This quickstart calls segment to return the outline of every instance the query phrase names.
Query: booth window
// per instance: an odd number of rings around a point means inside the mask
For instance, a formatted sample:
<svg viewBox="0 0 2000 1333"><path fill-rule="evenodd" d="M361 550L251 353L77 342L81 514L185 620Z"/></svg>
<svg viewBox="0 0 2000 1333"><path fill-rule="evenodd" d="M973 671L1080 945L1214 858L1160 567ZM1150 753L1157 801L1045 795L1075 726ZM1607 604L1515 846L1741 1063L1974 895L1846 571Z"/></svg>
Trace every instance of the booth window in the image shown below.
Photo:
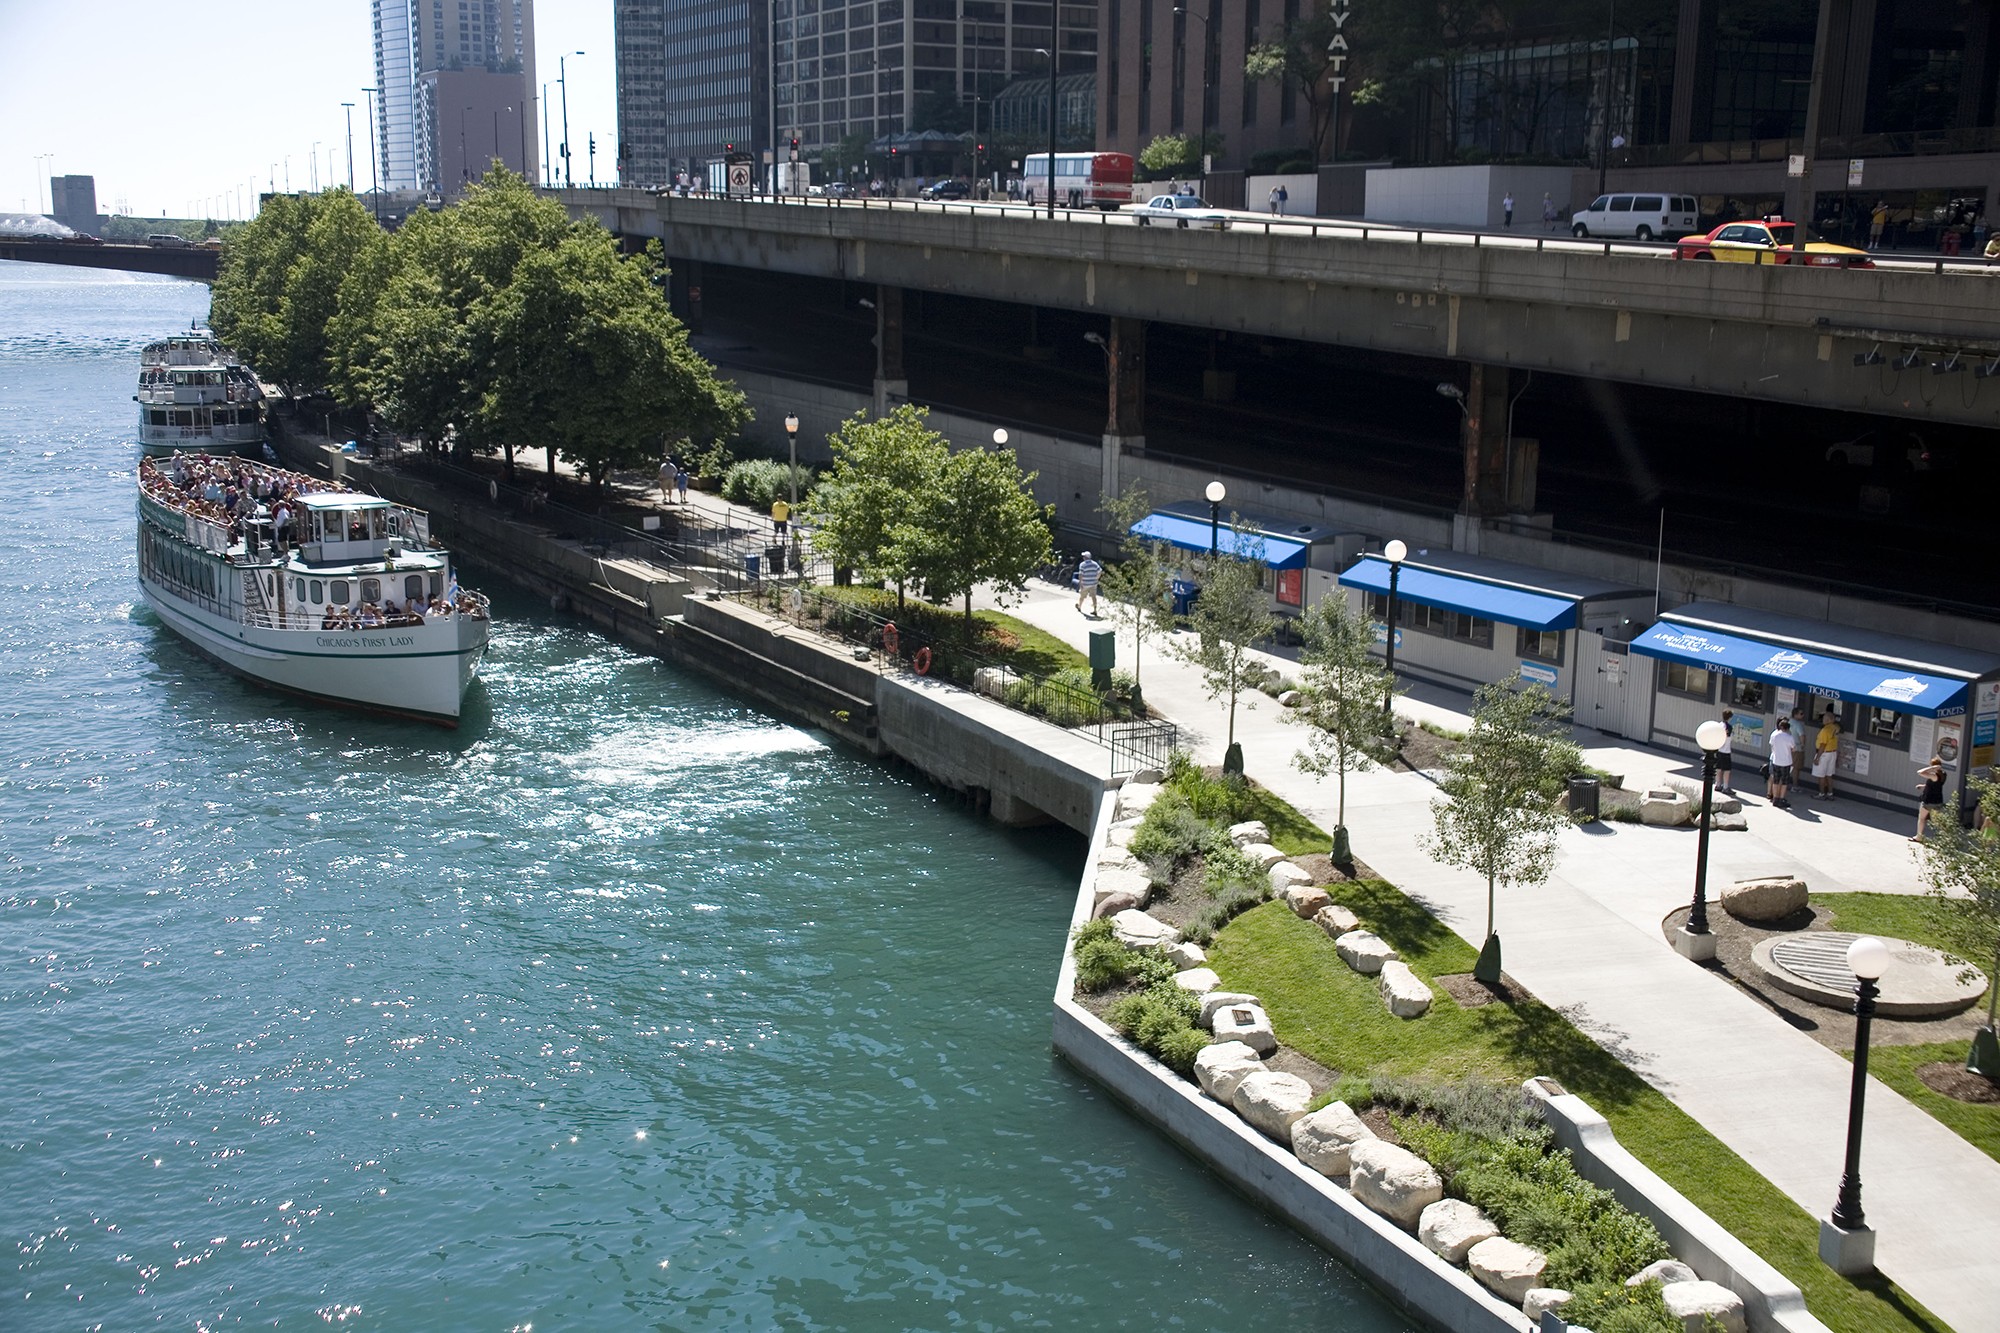
<svg viewBox="0 0 2000 1333"><path fill-rule="evenodd" d="M1564 651L1563 632L1558 630L1538 630L1525 627L1517 627L1517 648L1519 656L1556 665L1561 665Z"/></svg>
<svg viewBox="0 0 2000 1333"><path fill-rule="evenodd" d="M1667 662L1663 688L1671 692L1685 695L1707 701L1711 698L1711 687L1712 673L1706 669L1679 662Z"/></svg>
<svg viewBox="0 0 2000 1333"><path fill-rule="evenodd" d="M1906 748L1908 744L1906 721L1906 715L1889 709L1870 706L1866 708L1866 725L1865 734L1872 742Z"/></svg>
<svg viewBox="0 0 2000 1333"><path fill-rule="evenodd" d="M1731 702L1734 707L1749 712L1764 712L1767 708L1767 686L1765 682L1741 677L1732 677Z"/></svg>

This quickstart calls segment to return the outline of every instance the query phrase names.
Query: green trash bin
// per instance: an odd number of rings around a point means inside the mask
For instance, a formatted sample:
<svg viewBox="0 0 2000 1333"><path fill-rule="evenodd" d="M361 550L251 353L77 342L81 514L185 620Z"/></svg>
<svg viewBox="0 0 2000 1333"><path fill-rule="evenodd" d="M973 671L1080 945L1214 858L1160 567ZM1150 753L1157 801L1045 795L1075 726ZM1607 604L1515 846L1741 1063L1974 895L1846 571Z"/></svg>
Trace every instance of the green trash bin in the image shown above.
<svg viewBox="0 0 2000 1333"><path fill-rule="evenodd" d="M1091 631L1089 638L1089 665L1093 670L1109 671L1115 667L1115 630Z"/></svg>

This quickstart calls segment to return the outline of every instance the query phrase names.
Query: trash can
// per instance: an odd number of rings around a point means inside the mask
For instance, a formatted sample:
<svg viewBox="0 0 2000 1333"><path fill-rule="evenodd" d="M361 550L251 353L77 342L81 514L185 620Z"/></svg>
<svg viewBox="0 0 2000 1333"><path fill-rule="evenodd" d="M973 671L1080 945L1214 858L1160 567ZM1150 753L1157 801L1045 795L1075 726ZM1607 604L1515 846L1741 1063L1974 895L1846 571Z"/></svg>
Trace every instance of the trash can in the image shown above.
<svg viewBox="0 0 2000 1333"><path fill-rule="evenodd" d="M768 572L774 576L782 575L785 571L785 547L780 544L767 547L764 554L765 566Z"/></svg>
<svg viewBox="0 0 2000 1333"><path fill-rule="evenodd" d="M1088 659L1092 674L1093 689L1108 691L1112 686L1111 674L1115 664L1115 631L1090 631Z"/></svg>
<svg viewBox="0 0 2000 1333"><path fill-rule="evenodd" d="M1568 804L1572 816L1579 819L1593 821L1599 819L1600 797L1600 781L1592 777L1577 776L1570 779L1568 787Z"/></svg>
<svg viewBox="0 0 2000 1333"><path fill-rule="evenodd" d="M760 578L760 557L753 554L748 554L743 557L746 577L753 582Z"/></svg>
<svg viewBox="0 0 2000 1333"><path fill-rule="evenodd" d="M1175 578L1170 584L1172 614L1178 618L1189 614L1193 602L1199 595L1199 587L1194 581Z"/></svg>

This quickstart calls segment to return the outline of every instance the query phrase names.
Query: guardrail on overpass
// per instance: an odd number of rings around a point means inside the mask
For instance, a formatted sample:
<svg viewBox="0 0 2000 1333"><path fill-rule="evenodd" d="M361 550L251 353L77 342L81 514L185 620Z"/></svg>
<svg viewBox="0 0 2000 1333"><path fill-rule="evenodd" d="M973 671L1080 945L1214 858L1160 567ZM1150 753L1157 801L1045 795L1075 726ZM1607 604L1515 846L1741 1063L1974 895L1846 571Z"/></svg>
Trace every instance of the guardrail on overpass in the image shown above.
<svg viewBox="0 0 2000 1333"><path fill-rule="evenodd" d="M2000 379L1979 372L2000 365L1999 272L1976 262L1893 264L1870 270L1674 261L1666 248L1526 235L1487 235L1244 215L1226 232L1137 227L1124 215L1060 211L1055 221L991 204L716 199L603 189L560 192L567 207L624 235L662 238L669 257L1248 333L1939 422L2000 427Z"/></svg>
<svg viewBox="0 0 2000 1333"><path fill-rule="evenodd" d="M93 244L55 240L27 239L0 239L0 260L92 267L124 271L148 272L214 282L218 269L220 251L198 247L173 248L111 243Z"/></svg>

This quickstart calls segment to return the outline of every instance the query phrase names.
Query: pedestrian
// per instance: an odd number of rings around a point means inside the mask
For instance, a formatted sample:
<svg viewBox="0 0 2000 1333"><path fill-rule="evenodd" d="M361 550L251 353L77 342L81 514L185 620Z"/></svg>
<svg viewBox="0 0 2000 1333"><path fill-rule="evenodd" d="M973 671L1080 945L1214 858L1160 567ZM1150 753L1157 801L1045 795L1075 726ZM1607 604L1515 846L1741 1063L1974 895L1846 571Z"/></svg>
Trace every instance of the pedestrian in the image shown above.
<svg viewBox="0 0 2000 1333"><path fill-rule="evenodd" d="M1078 610L1082 611L1084 598L1088 597L1092 603L1090 613L1094 618L1098 613L1098 586L1102 573L1102 568L1089 551L1084 551L1076 574L1078 594L1076 604Z"/></svg>
<svg viewBox="0 0 2000 1333"><path fill-rule="evenodd" d="M1502 205L1503 211L1503 222L1505 226L1511 227L1515 205L1516 204L1510 190L1503 197Z"/></svg>
<svg viewBox="0 0 2000 1333"><path fill-rule="evenodd" d="M675 465L670 458L662 462L658 471L658 484L663 504L671 501L674 476L676 470Z"/></svg>
<svg viewBox="0 0 2000 1333"><path fill-rule="evenodd" d="M775 536L782 538L786 533L788 528L790 513L790 506L784 498L776 498L773 503L770 512Z"/></svg>
<svg viewBox="0 0 2000 1333"><path fill-rule="evenodd" d="M1879 199L1871 212L1869 249L1879 248L1888 217L1888 210L1885 201Z"/></svg>
<svg viewBox="0 0 2000 1333"><path fill-rule="evenodd" d="M1553 200L1552 195L1545 192L1542 210L1542 214L1546 232L1554 233L1559 219L1559 211Z"/></svg>
<svg viewBox="0 0 2000 1333"><path fill-rule="evenodd" d="M1818 799L1833 800L1833 781L1838 758L1840 726L1835 711L1828 708L1815 740L1813 774L1818 780Z"/></svg>
<svg viewBox="0 0 2000 1333"><path fill-rule="evenodd" d="M1916 784L1919 795L1916 831L1910 841L1922 841L1928 821L1933 814L1942 808L1944 797L1944 783L1946 771L1940 755L1934 754L1927 765L1919 770L1920 783Z"/></svg>
<svg viewBox="0 0 2000 1333"><path fill-rule="evenodd" d="M1289 196L1287 187L1281 183L1277 186L1278 212L1281 215L1286 214Z"/></svg>
<svg viewBox="0 0 2000 1333"><path fill-rule="evenodd" d="M1718 789L1727 794L1733 794L1733 711L1725 708L1721 714L1721 721L1725 728L1724 738L1716 756L1716 778Z"/></svg>
<svg viewBox="0 0 2000 1333"><path fill-rule="evenodd" d="M1281 212L1280 203L1280 192L1279 187L1273 186L1269 193L1268 204L1270 214L1276 216Z"/></svg>
<svg viewBox="0 0 2000 1333"><path fill-rule="evenodd" d="M688 497L689 475L684 465L677 463L674 478L674 484L679 503L684 505L688 503Z"/></svg>
<svg viewBox="0 0 2000 1333"><path fill-rule="evenodd" d="M1793 768L1798 740L1792 731L1790 718L1781 718L1771 739L1767 795L1774 807L1789 810L1788 790L1793 780Z"/></svg>

